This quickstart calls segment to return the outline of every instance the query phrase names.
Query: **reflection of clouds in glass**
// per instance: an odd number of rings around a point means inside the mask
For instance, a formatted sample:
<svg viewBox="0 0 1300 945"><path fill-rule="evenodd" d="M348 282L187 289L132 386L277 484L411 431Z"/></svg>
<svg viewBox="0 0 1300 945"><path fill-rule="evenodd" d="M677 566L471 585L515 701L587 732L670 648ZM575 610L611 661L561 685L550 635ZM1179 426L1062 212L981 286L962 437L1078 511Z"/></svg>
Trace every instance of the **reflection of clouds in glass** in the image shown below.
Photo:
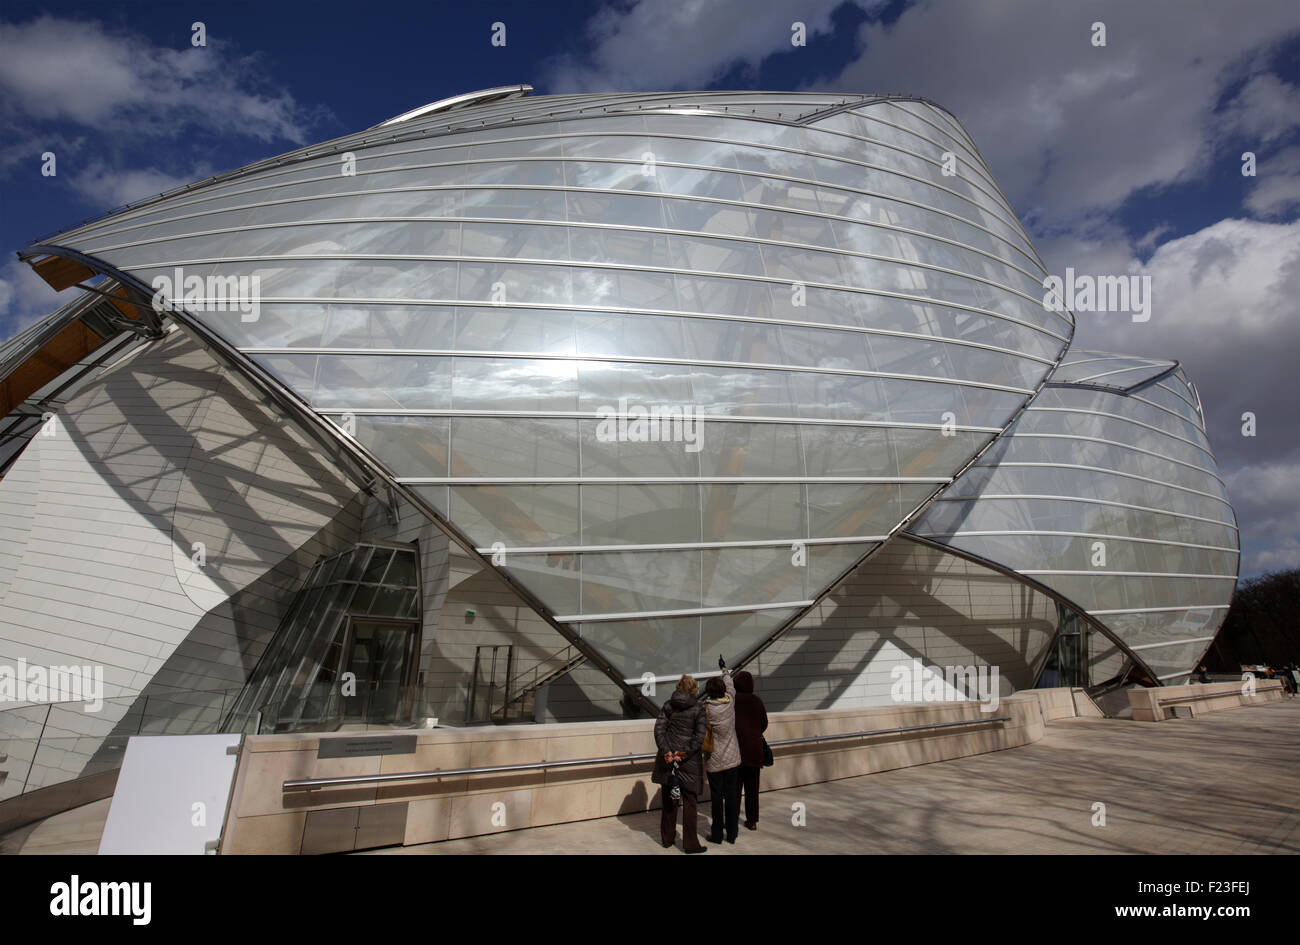
<svg viewBox="0 0 1300 945"><path fill-rule="evenodd" d="M603 303L613 300L616 282L613 276L606 272L578 269L576 273L576 297L573 301L580 301L586 305Z"/></svg>
<svg viewBox="0 0 1300 945"><path fill-rule="evenodd" d="M284 179L286 196L328 196L333 188L370 190L365 195L284 204L252 213L254 224L392 216L401 222L325 224L222 236L212 255L291 251L355 257L260 265L268 295L341 297L350 301L315 311L296 335L279 327L300 314L286 307L246 337L336 348L475 352L483 354L271 357L282 377L322 408L467 412L596 411L620 403L708 412L699 454L648 442L594 445L595 419L463 416L422 423L359 424L379 457L410 478L735 477L745 484L626 482L618 486L462 484L440 494L452 522L486 544L656 544L850 537L886 533L934 491L931 485L799 482L822 477L953 475L988 436L798 424L797 418L939 424L949 410L959 425L1001 426L1024 401L1024 395L817 371L882 371L1034 388L1048 365L941 341L960 339L1055 359L1060 342L1021 324L948 306L955 301L1043 323L1038 291L1022 302L970 274L1018 289L1037 287L1001 261L1033 267L1007 243L1023 237L1000 199L991 213L904 174L930 173L905 153L811 130L753 121L640 113L621 118L603 114L574 122L441 134L368 150L374 166L450 164L345 181ZM510 560L553 612L619 613L643 607L762 604L814 595L865 549L847 544L813 548L808 570L794 570L787 548L583 555L556 580L546 558ZM654 670L680 642L680 666L697 666L703 636L739 649L790 615L767 612L613 628L601 644L628 653L645 641L644 661ZM840 330L819 324L932 334L936 342ZM1118 526L1095 508L1063 510L1099 530ZM603 357L699 360L719 366L598 360ZM463 116L428 116L412 129L469 121ZM1031 523L1034 516L1003 510L989 520ZM411 182L447 190L379 194ZM919 147L912 139L883 125L877 136ZM955 274L895 264L893 257L944 267ZM785 418L793 423L721 422L724 418ZM932 296L929 305L871 291ZM460 254L462 261L438 262L408 257ZM704 318L625 312L619 309L690 313ZM422 216L458 216L451 224L409 219ZM861 167L863 160L886 163L899 173ZM886 257L880 260L842 255L849 248ZM237 262L221 269L236 275L254 268ZM847 115L838 124L862 130L864 122ZM531 225L491 222L492 217L538 221ZM178 236L208 226L197 216ZM509 141L519 133L563 138Z"/></svg>
<svg viewBox="0 0 1300 945"><path fill-rule="evenodd" d="M577 388L577 362L565 360L462 359L457 360L453 386L454 405L461 409L484 409L526 406L532 410L544 405L551 409L573 409Z"/></svg>

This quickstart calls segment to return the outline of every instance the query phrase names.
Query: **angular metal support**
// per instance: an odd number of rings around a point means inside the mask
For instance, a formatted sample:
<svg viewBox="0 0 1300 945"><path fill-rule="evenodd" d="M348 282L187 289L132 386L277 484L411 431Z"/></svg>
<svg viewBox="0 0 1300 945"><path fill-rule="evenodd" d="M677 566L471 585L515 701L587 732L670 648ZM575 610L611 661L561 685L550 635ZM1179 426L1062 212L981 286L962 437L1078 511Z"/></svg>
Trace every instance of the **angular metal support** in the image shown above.
<svg viewBox="0 0 1300 945"><path fill-rule="evenodd" d="M117 295L79 282L73 288L104 297L114 303L116 308L123 304L130 305L142 313L140 319L130 319L124 315L103 316L112 324L122 330L128 330L151 340L161 338L165 333L162 317L153 307L151 303L142 302L129 296L131 290L123 287L123 291L128 292L127 296Z"/></svg>
<svg viewBox="0 0 1300 945"><path fill-rule="evenodd" d="M386 495L385 506L389 525L396 526L400 524L400 505L398 497L391 485L386 487Z"/></svg>

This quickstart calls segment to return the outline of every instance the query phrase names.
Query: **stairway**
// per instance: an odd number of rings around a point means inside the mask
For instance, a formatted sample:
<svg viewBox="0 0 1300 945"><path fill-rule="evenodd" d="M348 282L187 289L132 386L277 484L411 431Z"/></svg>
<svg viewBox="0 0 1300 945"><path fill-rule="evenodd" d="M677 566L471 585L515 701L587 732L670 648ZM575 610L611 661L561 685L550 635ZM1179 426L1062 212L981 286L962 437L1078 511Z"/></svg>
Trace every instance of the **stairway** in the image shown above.
<svg viewBox="0 0 1300 945"><path fill-rule="evenodd" d="M518 674L508 681L503 705L492 713L492 721L499 724L533 721L536 693L545 686L566 674L586 661L586 657L574 645L570 645Z"/></svg>

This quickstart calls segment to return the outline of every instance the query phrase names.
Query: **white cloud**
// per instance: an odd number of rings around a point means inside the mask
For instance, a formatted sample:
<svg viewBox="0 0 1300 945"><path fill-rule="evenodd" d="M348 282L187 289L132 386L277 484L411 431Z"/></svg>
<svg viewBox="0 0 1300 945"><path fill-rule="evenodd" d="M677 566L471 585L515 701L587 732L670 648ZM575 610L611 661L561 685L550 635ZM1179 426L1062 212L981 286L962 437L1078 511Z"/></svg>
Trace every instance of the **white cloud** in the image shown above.
<svg viewBox="0 0 1300 945"><path fill-rule="evenodd" d="M178 175L151 168L120 170L111 168L98 160L70 177L73 186L96 204L108 207L115 207L159 194L210 176L215 172L210 165L202 164Z"/></svg>
<svg viewBox="0 0 1300 945"><path fill-rule="evenodd" d="M836 78L818 87L859 92L906 89L931 98L952 111L968 127L1021 217L1063 227L1098 211L1112 211L1139 190L1186 181L1203 171L1223 137L1247 127L1293 127L1298 118L1283 107L1292 93L1261 77L1247 83L1225 116L1214 113L1225 91L1259 71L1267 51L1300 27L1293 0L1259 0L1245 16L1239 6L1199 3L1192 14L1181 0L1102 0L1084 7L1027 0L1006 0L998 3L919 3L905 10L894 24L865 23L859 32L864 52ZM1092 47L1090 25L1096 20L1107 24L1107 46Z"/></svg>
<svg viewBox="0 0 1300 945"><path fill-rule="evenodd" d="M1078 273L1101 274L1121 274L1130 272L1139 264L1124 227L1111 218L1103 216L1090 216L1076 222L1075 226L1068 228L1056 228L1035 238L1033 242L1045 262L1049 272L1062 275L1066 267L1073 267Z"/></svg>
<svg viewBox="0 0 1300 945"><path fill-rule="evenodd" d="M1138 191L1193 180L1228 142L1236 154L1265 145L1300 124L1300 90L1263 70L1270 52L1300 29L1292 0L1257 0L1248 16L1229 4L1203 3L1190 12L1184 0L1100 0L1086 9L1031 0L1003 0L997 3L923 2L907 7L893 23L866 22L857 33L860 55L833 79L815 82L811 88L854 93L909 91L928 97L950 109L971 131L1018 212L1039 236L1066 230L1076 232L1099 214L1110 214ZM741 0L637 0L629 5L604 9L586 23L590 54L553 60L545 77L552 92L687 88L707 85L737 65L753 69L774 53L790 51L790 22L805 21L811 35L828 31L839 0L754 4ZM1274 208L1291 186L1277 183L1258 189L1261 207ZM1093 21L1107 23L1107 46L1091 45ZM874 11L883 5L875 0L862 0L858 6Z"/></svg>
<svg viewBox="0 0 1300 945"><path fill-rule="evenodd" d="M1140 238L1134 244L1136 248L1143 251L1152 249L1159 241L1159 240L1173 229L1172 225L1166 223L1162 223L1153 228Z"/></svg>
<svg viewBox="0 0 1300 945"><path fill-rule="evenodd" d="M0 341L5 340L72 298L73 293L58 294L26 264L11 258L0 265Z"/></svg>
<svg viewBox="0 0 1300 945"><path fill-rule="evenodd" d="M1300 210L1300 147L1291 147L1275 154L1262 157L1257 161L1255 183L1246 198L1245 205L1252 213L1262 217L1277 217Z"/></svg>
<svg viewBox="0 0 1300 945"><path fill-rule="evenodd" d="M1104 335L1108 343L1123 345L1120 350L1165 346L1175 348L1267 343L1275 344L1296 326L1295 300L1300 292L1300 222L1278 223L1228 218L1187 236L1163 243L1144 266L1134 258L1117 267L1113 253L1101 267L1095 256L1076 262L1061 258L1060 265L1072 265L1080 272L1149 274L1152 281L1153 313L1149 322L1143 323L1079 314L1079 333ZM1178 357L1172 350L1167 356Z"/></svg>
<svg viewBox="0 0 1300 945"><path fill-rule="evenodd" d="M95 23L45 15L26 24L7 25L0 35L0 89L3 112L11 124L17 121L59 121L103 132L128 132L135 137L174 137L183 130L195 128L267 141L285 139L299 144L307 142L312 116L286 90L266 88L255 57L239 55L212 37L207 47L160 47L139 36Z"/></svg>
<svg viewBox="0 0 1300 945"><path fill-rule="evenodd" d="M1296 299L1300 297L1300 221L1280 223L1230 218L1161 245L1144 266L1128 249L1124 240L1103 227L1096 238L1064 236L1043 247L1050 271L1060 273L1069 265L1081 273L1150 275L1153 306L1150 321L1135 324L1128 315L1077 314L1076 344L1083 347L1178 360L1201 393L1211 443L1238 517L1243 548L1242 575L1300 565L1300 510L1295 483L1300 482L1300 446L1295 352L1300 352L1300 320L1296 313ZM1255 416L1255 436L1243 436L1243 413Z"/></svg>
<svg viewBox="0 0 1300 945"><path fill-rule="evenodd" d="M753 69L772 53L792 50L792 22L804 22L808 40L831 29L830 13L846 0L808 0L795 4L754 3L749 0L636 0L629 7L601 9L585 26L592 53L580 59L568 55L549 62L544 78L548 90L556 93L685 89L704 87L737 65ZM881 5L874 0L857 4L864 7Z"/></svg>
<svg viewBox="0 0 1300 945"><path fill-rule="evenodd" d="M1226 476L1230 497L1241 521L1250 525L1242 530L1243 554L1241 571L1243 575L1300 567L1300 507L1296 501L1296 484L1300 479L1300 461L1267 463L1240 468Z"/></svg>
<svg viewBox="0 0 1300 945"><path fill-rule="evenodd" d="M1225 110L1225 122L1246 136L1254 138L1255 147L1275 140L1300 124L1300 87L1290 85L1273 74L1260 74L1250 79Z"/></svg>
<svg viewBox="0 0 1300 945"><path fill-rule="evenodd" d="M1248 552L1243 555L1242 574L1248 576L1274 571L1288 570L1300 567L1300 543L1294 537L1282 538L1275 546L1255 552Z"/></svg>

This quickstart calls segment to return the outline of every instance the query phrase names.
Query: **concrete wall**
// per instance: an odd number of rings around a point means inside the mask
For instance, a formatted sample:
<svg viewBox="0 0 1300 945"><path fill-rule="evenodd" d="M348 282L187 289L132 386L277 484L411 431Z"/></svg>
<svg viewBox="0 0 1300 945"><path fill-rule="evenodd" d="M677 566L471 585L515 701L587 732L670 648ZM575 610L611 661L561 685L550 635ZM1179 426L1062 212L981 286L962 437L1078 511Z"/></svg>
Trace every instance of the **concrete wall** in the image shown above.
<svg viewBox="0 0 1300 945"><path fill-rule="evenodd" d="M1083 688L1055 687L1025 690L1023 694L1034 697L1039 702L1045 722L1050 722L1066 718L1086 717L1093 718L1102 718L1104 714Z"/></svg>
<svg viewBox="0 0 1300 945"><path fill-rule="evenodd" d="M1161 721L1175 717L1168 710L1174 709L1194 717L1221 710L1278 701L1284 698L1281 680L1256 679L1255 695L1246 695L1240 681L1216 683L1129 689L1129 697L1133 720L1140 721Z"/></svg>
<svg viewBox="0 0 1300 945"><path fill-rule="evenodd" d="M309 812L402 805L390 810L404 822L400 835L407 845L514 829L639 812L659 806L659 787L650 782L651 761L569 769L455 776L443 780L321 789L313 792L283 792L282 783L290 779L453 769L653 752L652 720L420 731L414 754L318 760L321 736L251 736L244 739L221 846L222 853L298 853ZM776 766L763 769L763 790L775 790L1016 747L1040 739L1044 724L1038 701L1032 694L1007 698L995 713L984 714L971 702L894 706L851 710L772 713L766 736L770 742L810 736L897 728L940 722L1010 717L1008 722L776 748ZM492 823L495 804L503 804L504 826Z"/></svg>
<svg viewBox="0 0 1300 945"><path fill-rule="evenodd" d="M1087 691L1081 688L1073 688L1072 692L1076 716L1087 718L1104 718L1105 714L1101 707L1088 695Z"/></svg>

